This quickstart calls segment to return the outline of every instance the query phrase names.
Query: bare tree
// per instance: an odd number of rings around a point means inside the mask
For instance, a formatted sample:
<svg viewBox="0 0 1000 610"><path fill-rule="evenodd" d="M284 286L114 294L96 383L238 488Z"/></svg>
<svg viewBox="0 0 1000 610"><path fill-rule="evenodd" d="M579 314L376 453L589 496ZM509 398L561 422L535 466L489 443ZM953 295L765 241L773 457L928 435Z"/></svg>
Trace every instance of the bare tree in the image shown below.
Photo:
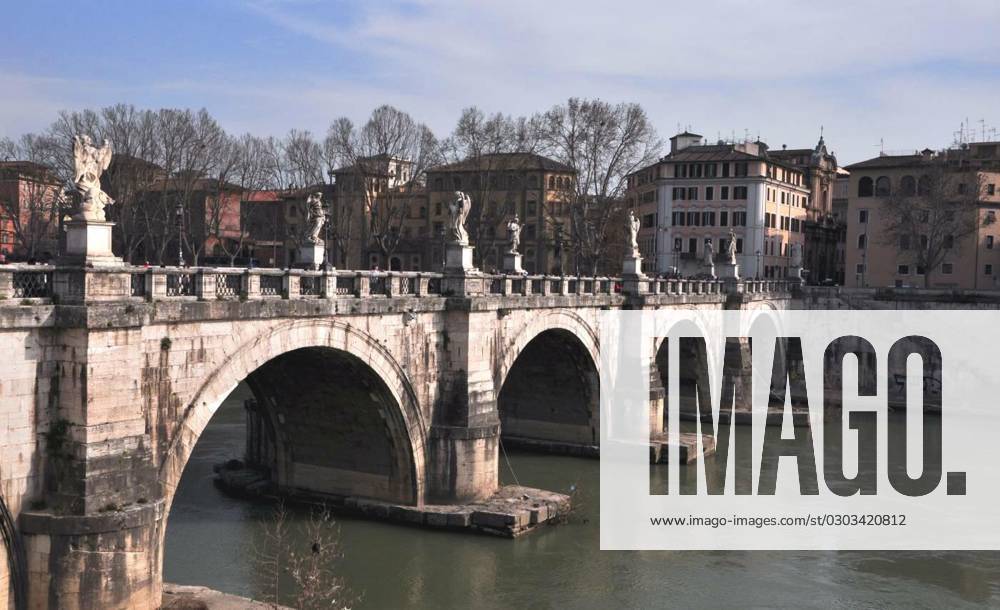
<svg viewBox="0 0 1000 610"><path fill-rule="evenodd" d="M879 218L884 244L895 246L901 256L923 271L925 288L929 287L931 274L936 271L952 252L961 249L964 238L977 232L978 228L990 219L980 215L981 200L985 189L984 175L972 169L948 165L944 159L936 158L929 161L918 178L904 177L898 185L877 184L875 195L885 195Z"/></svg>
<svg viewBox="0 0 1000 610"><path fill-rule="evenodd" d="M54 253L57 245L60 208L60 194L68 174L59 174L56 168L59 164L58 151L51 137L32 134L26 134L16 141L5 139L0 141L0 157L20 162L4 168L16 190L0 199L0 224L6 223L10 226L17 246L15 252L24 258L35 259L45 252Z"/></svg>
<svg viewBox="0 0 1000 610"><path fill-rule="evenodd" d="M290 523L291 516L283 504L279 502L270 521L265 524L262 543L251 547L251 557L262 578L261 585L266 588L257 597L276 608L285 600L294 600L295 607L305 609L321 608L346 609L358 599L348 589L342 578L336 574L340 557L339 531L327 510L313 510L308 520L302 522L299 528L293 528Z"/></svg>
<svg viewBox="0 0 1000 610"><path fill-rule="evenodd" d="M324 173L332 170L332 161L327 157L325 149L320 145L309 131L300 131L292 129L279 144L280 153L278 183L283 188L303 188L324 183Z"/></svg>
<svg viewBox="0 0 1000 610"><path fill-rule="evenodd" d="M235 258L243 253L248 239L255 234L269 234L274 238L278 235L277 216L282 210L276 210L276 214L260 214L256 208L255 194L274 186L274 176L271 169L268 144L266 140L245 133L241 138L231 139L226 149L228 156L220 161L219 177L233 187L239 198L221 197L212 200L217 205L224 205L234 209L213 210L212 218L220 219L212 224L212 232L221 249L229 257L230 266L235 265ZM223 227L222 218L232 217L235 212L237 219L236 226ZM266 204L280 207L279 203Z"/></svg>
<svg viewBox="0 0 1000 610"><path fill-rule="evenodd" d="M503 227L512 215L518 188L508 183L510 176L528 170L532 154L538 152L541 143L540 138L539 120L500 114L487 115L477 107L470 107L463 110L452 134L441 145L441 156L443 161L453 164L460 164L467 179L462 189L472 198L472 206L466 224L478 263L484 264L499 244L506 241L506 236L496 230ZM502 194L502 200L496 199Z"/></svg>
<svg viewBox="0 0 1000 610"><path fill-rule="evenodd" d="M343 204L350 205L357 196L363 213L360 224L363 230L361 237L367 248L379 252L383 260L388 260L395 251L402 235L401 226L407 212L407 205L416 189L421 186L426 169L437 157L438 143L428 126L417 122L408 114L390 106L382 106L375 109L366 123L358 129L347 117L336 119L330 126L325 144L328 158L338 160L345 166L351 168L351 184L337 186Z"/></svg>
<svg viewBox="0 0 1000 610"><path fill-rule="evenodd" d="M610 104L604 101L570 98L565 105L556 105L541 117L543 146L547 154L573 168L577 174L569 207L570 223L569 230L570 244L580 271L596 274L602 264L612 266L618 261L607 261L606 256L617 235L622 216L623 197L628 174L658 159L663 143L642 107L633 103Z"/></svg>
<svg viewBox="0 0 1000 610"><path fill-rule="evenodd" d="M149 232L142 222L142 213L139 208L142 196L161 175L161 169L153 160L157 158L158 150L156 135L156 114L147 110L138 110L130 105L119 104L100 110L99 138L110 140L115 148L111 165L105 174L106 190L116 202L108 211L109 219L116 223L114 233L117 250L126 261L136 262L137 253L144 247Z"/></svg>
<svg viewBox="0 0 1000 610"><path fill-rule="evenodd" d="M291 577L296 587L296 607L305 609L314 608L348 609L354 600L343 579L338 576L337 567L341 557L339 539L339 532L328 510L316 510L312 511L309 520L302 524L302 536L306 544L289 550L289 564Z"/></svg>

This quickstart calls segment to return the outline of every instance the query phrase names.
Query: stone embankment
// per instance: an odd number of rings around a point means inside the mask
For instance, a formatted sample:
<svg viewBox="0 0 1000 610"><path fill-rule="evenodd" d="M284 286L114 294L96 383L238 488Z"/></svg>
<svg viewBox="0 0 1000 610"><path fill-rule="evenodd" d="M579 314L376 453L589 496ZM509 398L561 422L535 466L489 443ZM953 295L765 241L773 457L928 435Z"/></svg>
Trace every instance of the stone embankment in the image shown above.
<svg viewBox="0 0 1000 610"><path fill-rule="evenodd" d="M314 496L299 492L292 494L279 494L264 472L245 466L237 459L216 467L216 485L227 494L266 501L281 499L289 502L325 506L334 512L430 528L472 532L512 538L517 537L544 525L558 523L571 513L571 497L564 494L517 485L502 486L487 499L467 504L410 506L363 498L326 495Z"/></svg>
<svg viewBox="0 0 1000 610"><path fill-rule="evenodd" d="M161 610L293 610L285 606L277 606L273 604L255 601L247 598L228 594L200 586L188 586L164 583Z"/></svg>

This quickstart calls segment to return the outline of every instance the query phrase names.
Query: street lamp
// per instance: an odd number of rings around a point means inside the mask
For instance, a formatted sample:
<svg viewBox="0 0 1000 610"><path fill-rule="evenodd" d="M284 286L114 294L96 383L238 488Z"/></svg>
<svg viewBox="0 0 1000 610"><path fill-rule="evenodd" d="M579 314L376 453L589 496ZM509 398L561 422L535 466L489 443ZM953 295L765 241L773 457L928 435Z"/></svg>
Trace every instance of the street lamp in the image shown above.
<svg viewBox="0 0 1000 610"><path fill-rule="evenodd" d="M447 258L446 254L445 231L443 225L437 227L436 234L439 240L440 245L441 249L441 265L442 269L446 266Z"/></svg>
<svg viewBox="0 0 1000 610"><path fill-rule="evenodd" d="M558 275L562 276L564 273L562 257L563 243L563 227L562 223L557 223L555 229L555 239L554 256L558 265Z"/></svg>
<svg viewBox="0 0 1000 610"><path fill-rule="evenodd" d="M333 214L333 201L328 199L325 212L326 214L324 225L324 253L323 270L329 272L331 267L329 251L330 249L330 227ZM330 185L333 187L335 175L333 169L329 168L327 173L330 180ZM332 191L330 196L333 197Z"/></svg>
<svg viewBox="0 0 1000 610"><path fill-rule="evenodd" d="M175 218L178 237L178 267L184 267L185 265L183 254L183 214L184 210L182 202L178 200L175 210Z"/></svg>

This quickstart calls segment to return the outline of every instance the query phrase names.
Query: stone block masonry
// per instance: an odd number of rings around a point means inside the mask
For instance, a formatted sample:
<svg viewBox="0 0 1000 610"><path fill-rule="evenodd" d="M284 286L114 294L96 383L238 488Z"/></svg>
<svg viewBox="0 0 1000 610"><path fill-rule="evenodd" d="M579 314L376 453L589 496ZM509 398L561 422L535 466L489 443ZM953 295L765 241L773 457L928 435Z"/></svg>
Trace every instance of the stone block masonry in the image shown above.
<svg viewBox="0 0 1000 610"><path fill-rule="evenodd" d="M448 285L440 274L207 269L63 268L0 266L0 491L24 534L31 608L154 608L160 603L163 536L171 502L190 452L222 401L244 379L254 392L269 476L288 491L344 495L379 513L435 526L483 528L517 534L560 513L545 500L536 507L499 510L498 456L504 425L536 439L592 446L597 422L595 375L600 362L600 311L611 308L785 306L792 295L779 283L741 284L738 304L717 282L649 280L632 292L619 293L620 279L479 275ZM539 349L558 363L558 383L567 393L543 408L549 397L539 357L523 356ZM0 567L0 607L11 604L9 574ZM475 511L433 508L475 504Z"/></svg>

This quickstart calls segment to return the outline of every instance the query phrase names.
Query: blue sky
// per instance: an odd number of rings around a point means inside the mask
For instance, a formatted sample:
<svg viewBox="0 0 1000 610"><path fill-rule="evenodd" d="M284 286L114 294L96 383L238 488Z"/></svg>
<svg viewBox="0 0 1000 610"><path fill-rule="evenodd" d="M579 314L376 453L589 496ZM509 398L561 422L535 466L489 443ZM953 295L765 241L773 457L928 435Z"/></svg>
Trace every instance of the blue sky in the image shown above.
<svg viewBox="0 0 1000 610"><path fill-rule="evenodd" d="M476 104L485 110L524 115L574 96L642 102L665 138L682 125L710 137L759 133L771 146L812 147L823 124L827 141L844 164L876 155L882 140L887 151L948 146L963 119L1000 128L1000 2L993 0L842 2L830 7L790 0L673 2L637 0L595 3L563 0L508 0L504 2L256 0L58 2L37 0L9 3L0 22L0 137L45 128L58 111L127 102L146 107L207 107L229 131L281 135L293 128L323 133L332 119L343 114L359 120L380 103L397 104L445 136L463 107Z"/></svg>

